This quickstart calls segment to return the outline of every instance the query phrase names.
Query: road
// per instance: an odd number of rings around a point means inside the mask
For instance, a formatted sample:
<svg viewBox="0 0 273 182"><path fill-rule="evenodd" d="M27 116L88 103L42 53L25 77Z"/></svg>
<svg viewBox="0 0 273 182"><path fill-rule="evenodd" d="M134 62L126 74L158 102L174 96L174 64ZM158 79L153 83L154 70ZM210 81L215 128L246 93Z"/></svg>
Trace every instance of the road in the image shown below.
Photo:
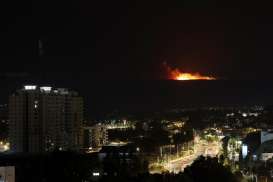
<svg viewBox="0 0 273 182"><path fill-rule="evenodd" d="M165 169L166 169L171 172L177 173L184 170L185 167L192 164L193 161L201 155L205 156L209 156L213 157L217 156L220 151L221 145L219 142L213 142L209 143L203 140L199 140L199 141L195 143L194 149L194 153L191 155L173 160L170 161L164 165Z"/></svg>

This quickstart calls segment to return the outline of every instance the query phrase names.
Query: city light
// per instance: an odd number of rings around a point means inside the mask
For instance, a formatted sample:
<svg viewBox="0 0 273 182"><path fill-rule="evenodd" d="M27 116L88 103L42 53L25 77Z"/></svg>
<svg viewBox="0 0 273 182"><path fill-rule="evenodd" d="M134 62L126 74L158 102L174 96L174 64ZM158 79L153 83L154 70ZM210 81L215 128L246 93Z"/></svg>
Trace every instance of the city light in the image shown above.
<svg viewBox="0 0 273 182"><path fill-rule="evenodd" d="M10 148L10 144L8 142L6 143L2 141L0 141L0 152L4 152L9 150Z"/></svg>
<svg viewBox="0 0 273 182"><path fill-rule="evenodd" d="M100 173L98 172L93 172L93 176L100 176Z"/></svg>
<svg viewBox="0 0 273 182"><path fill-rule="evenodd" d="M168 157L161 162L158 162L150 164L150 173L161 173L165 171L167 171L177 173L181 172L185 169L184 168L192 164L198 157L202 155L204 156L217 157L221 150L221 146L222 146L221 142L217 140L218 141L209 142L205 140L200 138L201 137L197 135L195 138L195 142L192 146L192 148L188 146L183 149L183 151L177 152L181 154L182 155L178 155L164 154Z"/></svg>
<svg viewBox="0 0 273 182"><path fill-rule="evenodd" d="M47 92L51 91L52 87L44 86L45 87L40 87L40 90L43 91Z"/></svg>
<svg viewBox="0 0 273 182"><path fill-rule="evenodd" d="M25 85L24 88L26 90L35 90L37 86L35 85Z"/></svg>
<svg viewBox="0 0 273 182"><path fill-rule="evenodd" d="M9 150L9 145L5 144L4 147L5 152L6 151Z"/></svg>
<svg viewBox="0 0 273 182"><path fill-rule="evenodd" d="M242 155L244 159L247 155L248 151L248 146L246 145L242 145Z"/></svg>

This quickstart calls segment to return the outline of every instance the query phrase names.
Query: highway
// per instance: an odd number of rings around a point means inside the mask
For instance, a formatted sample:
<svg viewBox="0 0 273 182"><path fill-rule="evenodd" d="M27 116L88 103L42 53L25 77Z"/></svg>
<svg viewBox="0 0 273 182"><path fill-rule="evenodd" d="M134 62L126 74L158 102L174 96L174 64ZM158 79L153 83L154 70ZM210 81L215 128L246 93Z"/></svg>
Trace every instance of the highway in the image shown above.
<svg viewBox="0 0 273 182"><path fill-rule="evenodd" d="M194 153L191 155L190 155L173 160L172 160L168 162L164 165L164 168L171 172L178 173L181 171L183 171L185 167L192 164L195 159L202 155L205 156L209 156L214 157L218 155L220 151L221 147L221 146L220 142L212 142L210 143L203 140L198 140L195 144L194 149Z"/></svg>

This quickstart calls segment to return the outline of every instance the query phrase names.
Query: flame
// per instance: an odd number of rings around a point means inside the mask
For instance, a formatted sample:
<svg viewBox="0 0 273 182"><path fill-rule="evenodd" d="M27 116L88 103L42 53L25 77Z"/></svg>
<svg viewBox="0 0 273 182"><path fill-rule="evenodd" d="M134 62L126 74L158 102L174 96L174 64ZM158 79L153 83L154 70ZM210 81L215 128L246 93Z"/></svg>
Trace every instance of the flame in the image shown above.
<svg viewBox="0 0 273 182"><path fill-rule="evenodd" d="M170 79L177 80L216 80L216 78L211 76L206 76L202 75L199 73L187 73L183 72L178 69L173 69L168 66L167 65L167 69L170 76ZM165 65L166 67L166 64Z"/></svg>
<svg viewBox="0 0 273 182"><path fill-rule="evenodd" d="M214 80L217 78L210 76L205 76L201 75L198 73L187 73L181 72L177 69L173 70L171 73L172 79L179 80Z"/></svg>

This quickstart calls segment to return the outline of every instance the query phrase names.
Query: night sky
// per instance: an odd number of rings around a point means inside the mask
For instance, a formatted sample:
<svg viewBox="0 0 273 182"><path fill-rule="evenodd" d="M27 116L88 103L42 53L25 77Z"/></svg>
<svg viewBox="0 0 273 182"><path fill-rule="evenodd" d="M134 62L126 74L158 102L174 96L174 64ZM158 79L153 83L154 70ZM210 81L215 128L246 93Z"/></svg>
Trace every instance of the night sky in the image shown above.
<svg viewBox="0 0 273 182"><path fill-rule="evenodd" d="M11 88L18 88L22 83L31 82L47 83L55 85L62 85L79 90L90 91L96 89L96 83L102 81L106 84L100 90L115 88L115 81L121 91L121 81L136 81L163 80L169 77L162 66L162 62L167 62L171 67L180 69L188 72L198 72L208 75L213 75L226 80L256 80L259 86L253 88L254 94L263 95L258 82L263 81L263 90L271 90L270 83L263 80L273 80L272 50L273 46L273 13L269 4L247 1L228 1L228 3L218 2L194 1L190 0L175 2L164 1L164 3L157 1L153 2L147 1L97 1L80 0L76 1L38 1L28 5L25 1L18 4L10 2L1 7L1 22L3 26L0 37L1 53L1 59L0 76L4 83L9 83ZM38 43L40 39L43 44L43 54L39 55ZM102 100L102 105L107 105L111 101ZM133 96L127 98L124 95L123 100L129 101ZM210 88L215 91L216 86ZM236 83L234 88L241 84ZM108 87L106 82L111 82ZM225 97L228 92L223 92ZM91 101L93 96L89 96Z"/></svg>
<svg viewBox="0 0 273 182"><path fill-rule="evenodd" d="M92 1L83 0L79 1L48 1L42 2L38 1L31 4L15 4L11 3L7 5L9 11L5 11L4 21L5 25L1 35L1 61L9 60L8 66L1 66L2 71L20 71L37 72L47 74L53 71L74 73L83 72L90 72L90 79L160 79L165 78L164 71L160 66L165 61L171 65L186 71L199 72L206 74L211 74L230 79L262 79L266 77L273 78L271 61L273 57L272 50L273 31L271 6L267 4L246 2L212 3L197 1L164 2L130 1ZM43 41L44 49L44 58L38 58L38 39Z"/></svg>

